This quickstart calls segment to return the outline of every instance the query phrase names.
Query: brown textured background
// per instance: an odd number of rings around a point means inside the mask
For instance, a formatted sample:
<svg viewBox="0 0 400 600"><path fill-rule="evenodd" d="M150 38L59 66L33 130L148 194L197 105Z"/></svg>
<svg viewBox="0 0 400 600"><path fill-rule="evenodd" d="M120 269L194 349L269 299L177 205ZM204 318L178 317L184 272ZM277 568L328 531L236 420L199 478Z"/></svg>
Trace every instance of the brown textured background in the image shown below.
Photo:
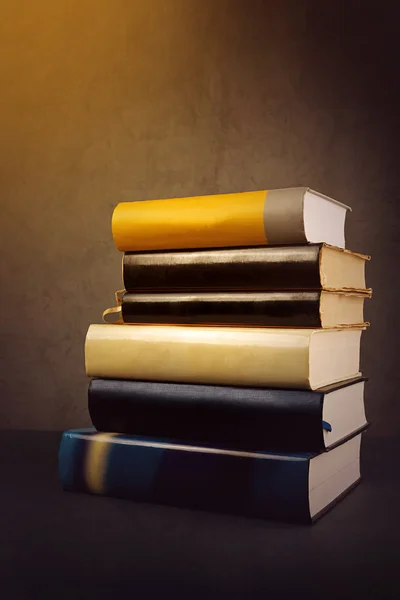
<svg viewBox="0 0 400 600"><path fill-rule="evenodd" d="M399 264L398 161L399 99L397 84L398 11L384 3L331 1L181 0L56 0L5 0L0 23L0 114L1 288L0 427L8 428L58 429L88 425L83 345L88 324L99 321L102 310L113 302L113 291L120 287L120 256L113 246L110 227L112 208L120 201L308 185L353 206L346 235L351 249L373 254L366 281L374 288L374 299L368 302L366 312L373 324L363 339L362 368L371 379L367 394L368 417L375 423L371 433L397 432L399 411L396 395L399 379L396 348L398 319L396 308Z"/></svg>

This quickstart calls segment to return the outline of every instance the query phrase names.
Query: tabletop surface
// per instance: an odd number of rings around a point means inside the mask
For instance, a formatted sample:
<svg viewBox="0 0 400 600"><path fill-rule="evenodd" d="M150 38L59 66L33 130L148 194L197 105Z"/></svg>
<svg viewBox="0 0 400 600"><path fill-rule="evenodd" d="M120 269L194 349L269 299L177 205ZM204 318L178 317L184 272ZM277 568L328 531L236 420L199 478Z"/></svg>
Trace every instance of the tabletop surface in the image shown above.
<svg viewBox="0 0 400 600"><path fill-rule="evenodd" d="M368 430L363 439L361 465L363 481L353 492L313 526L297 526L133 502L61 491L57 476L57 455L61 432L0 431L1 492L0 497L0 597L9 600L17 599L110 598L126 596L134 598L249 598L359 598L363 596L379 598L400 598L400 488L399 465L400 438L376 438Z"/></svg>

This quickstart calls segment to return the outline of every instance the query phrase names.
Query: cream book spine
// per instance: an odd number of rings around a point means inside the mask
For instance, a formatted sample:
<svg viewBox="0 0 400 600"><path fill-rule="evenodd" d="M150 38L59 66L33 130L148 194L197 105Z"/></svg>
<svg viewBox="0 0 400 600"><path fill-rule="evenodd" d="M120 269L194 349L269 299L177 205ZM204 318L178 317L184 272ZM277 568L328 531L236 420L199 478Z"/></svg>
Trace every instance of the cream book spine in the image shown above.
<svg viewBox="0 0 400 600"><path fill-rule="evenodd" d="M86 374L90 377L200 383L206 384L313 389L359 375L359 350L361 329L289 329L154 325L105 325L90 325L86 338L85 349Z"/></svg>

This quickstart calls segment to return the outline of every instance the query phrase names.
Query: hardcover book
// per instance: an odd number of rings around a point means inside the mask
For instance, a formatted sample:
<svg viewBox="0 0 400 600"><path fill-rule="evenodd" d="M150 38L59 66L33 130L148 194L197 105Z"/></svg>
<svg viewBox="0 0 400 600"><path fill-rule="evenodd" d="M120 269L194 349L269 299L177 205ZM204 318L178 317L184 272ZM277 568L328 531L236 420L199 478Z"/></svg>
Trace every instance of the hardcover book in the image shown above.
<svg viewBox="0 0 400 600"><path fill-rule="evenodd" d="M344 382L315 391L233 387L125 380L93 379L89 383L88 398L89 413L93 424L98 431L113 432L158 438L171 438L193 444L199 443L209 445L222 444L238 450L262 450L266 448L280 452L321 452L332 448L367 426L364 404L364 380L360 379Z"/></svg>
<svg viewBox="0 0 400 600"><path fill-rule="evenodd" d="M341 247L345 246L344 228L346 213L350 208L324 195L304 187L269 190L195 197L120 203L115 208L112 218L112 231L116 247L122 251L134 251L191 248L296 244L324 242Z"/></svg>
<svg viewBox="0 0 400 600"><path fill-rule="evenodd" d="M104 322L143 323L150 324L154 323L177 324L224 325L268 327L308 327L321 328L360 326L365 326L363 312L365 295L360 293L316 291L300 292L240 292L146 293L123 293L119 306L104 311L103 318Z"/></svg>
<svg viewBox="0 0 400 600"><path fill-rule="evenodd" d="M125 498L140 502L149 502L188 508L238 514L258 518L306 522L312 522L355 486L360 479L360 434L329 452L317 455L312 453L282 454L237 451L223 446L213 447L178 444L171 440L162 440L117 434L98 433L89 429L64 432L59 449L59 477L65 490Z"/></svg>
<svg viewBox="0 0 400 600"><path fill-rule="evenodd" d="M237 291L300 291L319 290L360 292L370 296L371 290L366 288L365 275L365 263L371 257L323 244L297 246L274 246L258 248L232 248L207 250L142 253L125 253L123 260L123 274L124 286L127 291L134 293L141 291L152 292Z"/></svg>
<svg viewBox="0 0 400 600"><path fill-rule="evenodd" d="M303 329L215 327L179 325L124 325L105 324L90 326L86 337L85 348L86 373L90 377L114 379L129 379L259 387L275 387L295 389L314 389L340 381L360 376L359 372L361 328L331 329Z"/></svg>

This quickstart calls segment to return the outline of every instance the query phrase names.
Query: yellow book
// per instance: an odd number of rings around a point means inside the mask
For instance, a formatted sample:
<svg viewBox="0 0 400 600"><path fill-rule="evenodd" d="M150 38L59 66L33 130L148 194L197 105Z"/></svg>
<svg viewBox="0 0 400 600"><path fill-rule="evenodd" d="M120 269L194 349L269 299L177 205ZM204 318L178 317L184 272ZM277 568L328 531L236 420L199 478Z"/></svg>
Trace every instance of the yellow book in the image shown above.
<svg viewBox="0 0 400 600"><path fill-rule="evenodd" d="M215 195L121 203L115 207L112 218L112 232L117 249L124 252L133 251L196 248L207 248L314 243L324 242L341 248L345 247L344 227L346 214L349 207L306 187L273 190L267 190Z"/></svg>
<svg viewBox="0 0 400 600"><path fill-rule="evenodd" d="M346 329L276 329L166 325L104 325L90 325L86 338L85 349L86 374L91 377L196 383L205 384L308 389L315 389L340 381L360 376L359 367L360 343L362 328Z"/></svg>

